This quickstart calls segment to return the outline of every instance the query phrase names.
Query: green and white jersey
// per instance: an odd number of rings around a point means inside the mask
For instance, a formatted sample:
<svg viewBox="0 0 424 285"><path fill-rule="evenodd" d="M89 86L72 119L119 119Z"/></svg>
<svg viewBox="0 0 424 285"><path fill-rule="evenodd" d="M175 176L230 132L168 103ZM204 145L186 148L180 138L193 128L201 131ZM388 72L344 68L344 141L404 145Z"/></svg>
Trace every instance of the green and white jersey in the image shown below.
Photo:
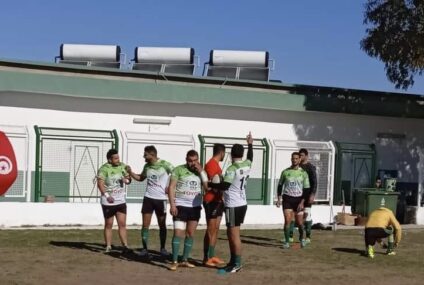
<svg viewBox="0 0 424 285"><path fill-rule="evenodd" d="M175 192L176 198L175 202L176 206L193 207L197 207L201 206L202 200L202 185L200 177L196 174L190 171L187 167L187 165L180 165L175 168L172 173L171 179L177 180L176 188Z"/></svg>
<svg viewBox="0 0 424 285"><path fill-rule="evenodd" d="M108 206L117 205L122 204L126 202L126 195L123 180L124 176L129 175L125 169L126 165L122 163L117 166L113 166L109 163L105 163L105 164L101 166L97 173L97 177L102 179L106 188L106 192L112 197L114 198L114 202L110 203L107 201L105 196L101 196L101 204Z"/></svg>
<svg viewBox="0 0 424 285"><path fill-rule="evenodd" d="M168 185L169 180L169 176L172 172L173 168L172 164L164 160L157 160L155 163L151 164L148 163L144 165L143 172L142 170L142 175L146 177L147 183L146 191L145 196L146 197L153 199L163 200L167 200L167 196L165 190Z"/></svg>
<svg viewBox="0 0 424 285"><path fill-rule="evenodd" d="M310 187L308 175L306 171L299 167L298 169L294 169L290 167L282 171L279 182L279 186L282 186L283 191L281 192L285 195L293 197L299 197L303 195L303 189Z"/></svg>
<svg viewBox="0 0 424 285"><path fill-rule="evenodd" d="M247 205L246 194L246 185L250 174L252 162L249 160L242 161L235 161L232 165L228 167L225 173L224 180L226 182L231 183L231 185L227 191L224 191L224 203L226 207L237 207Z"/></svg>

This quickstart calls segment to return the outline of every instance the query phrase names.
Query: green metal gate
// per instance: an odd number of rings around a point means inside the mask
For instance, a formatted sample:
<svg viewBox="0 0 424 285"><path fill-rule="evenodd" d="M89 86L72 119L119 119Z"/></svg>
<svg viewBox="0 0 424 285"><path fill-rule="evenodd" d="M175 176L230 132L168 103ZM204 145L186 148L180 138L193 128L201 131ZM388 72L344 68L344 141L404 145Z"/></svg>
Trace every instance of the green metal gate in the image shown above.
<svg viewBox="0 0 424 285"><path fill-rule="evenodd" d="M35 192L34 201L39 202L41 197L54 196L56 201L69 202L98 202L98 193L96 183L97 170L106 160L106 154L109 149L114 148L118 148L118 136L115 130L109 131L93 130L49 128L35 126L36 138Z"/></svg>
<svg viewBox="0 0 424 285"><path fill-rule="evenodd" d="M353 188L367 188L372 187L374 178L376 171L376 153L374 144L344 143L336 142L336 179L334 191L334 203L339 204L343 202L342 196L342 192L344 193L345 203L350 206L351 203Z"/></svg>
<svg viewBox="0 0 424 285"><path fill-rule="evenodd" d="M255 139L253 143L254 159L253 157L252 169L246 189L247 199L249 204L255 204L264 205L268 203L269 193L268 185L269 175L268 167L269 163L269 146L266 139ZM246 140L242 138L218 137L198 135L201 145L200 160L203 165L208 159L212 157L213 151L213 145L216 143L223 143L226 147L226 155L221 165L224 173L226 168L231 165L231 160L230 151L233 144L238 143L243 145L247 148ZM245 151L245 157L247 152Z"/></svg>

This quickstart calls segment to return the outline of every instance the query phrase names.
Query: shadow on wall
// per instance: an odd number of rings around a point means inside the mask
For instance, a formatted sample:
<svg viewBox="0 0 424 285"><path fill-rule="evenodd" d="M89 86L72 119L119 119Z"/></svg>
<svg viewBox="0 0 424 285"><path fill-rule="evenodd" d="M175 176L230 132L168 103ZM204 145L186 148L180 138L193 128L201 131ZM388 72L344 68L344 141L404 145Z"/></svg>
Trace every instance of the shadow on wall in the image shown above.
<svg viewBox="0 0 424 285"><path fill-rule="evenodd" d="M333 88L304 88L298 85L296 90L303 90L306 97L304 104L306 111L326 111L335 113L327 113L303 112L302 118L298 119L287 117L287 123L292 123L295 132L299 140L330 140L338 142L346 142L370 144L375 144L377 155L377 169L384 169L397 170L399 181L419 183L419 192L423 194L424 184L424 133L422 129L424 114L424 108L422 104L423 96L417 96L416 100L407 100L400 98L403 94L396 95L391 93L358 91ZM378 133L393 134L393 138L379 137ZM405 115L416 118L404 118ZM351 114L342 114L344 111Z"/></svg>

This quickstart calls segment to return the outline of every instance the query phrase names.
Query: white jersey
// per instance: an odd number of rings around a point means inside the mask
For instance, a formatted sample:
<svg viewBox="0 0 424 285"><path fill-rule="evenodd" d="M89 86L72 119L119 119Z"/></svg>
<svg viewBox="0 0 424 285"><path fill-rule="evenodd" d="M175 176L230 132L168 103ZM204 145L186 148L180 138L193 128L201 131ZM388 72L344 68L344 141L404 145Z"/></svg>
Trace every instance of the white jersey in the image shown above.
<svg viewBox="0 0 424 285"><path fill-rule="evenodd" d="M200 177L196 174L192 172L188 169L186 165L177 166L173 171L170 179L177 180L175 192L175 202L176 206L193 207L201 207L202 201L202 185Z"/></svg>
<svg viewBox="0 0 424 285"><path fill-rule="evenodd" d="M165 191L169 181L169 177L174 167L168 162L164 160L159 160L152 164L145 164L143 170L142 175L145 176L147 181L146 192L144 196L152 199L163 200L167 200L167 196Z"/></svg>
<svg viewBox="0 0 424 285"><path fill-rule="evenodd" d="M108 163L104 163L98 171L97 177L103 180L104 182L106 192L114 199L114 203L109 203L104 195L101 196L101 205L112 206L121 204L126 203L126 194L124 185L123 180L124 176L128 175L125 168L127 166L121 162L119 166L114 166Z"/></svg>
<svg viewBox="0 0 424 285"><path fill-rule="evenodd" d="M237 161L232 164L226 171L224 178L224 182L232 183L228 190L224 191L224 201L225 207L237 207L247 205L246 192L246 185L250 174L252 162L249 160L242 161Z"/></svg>

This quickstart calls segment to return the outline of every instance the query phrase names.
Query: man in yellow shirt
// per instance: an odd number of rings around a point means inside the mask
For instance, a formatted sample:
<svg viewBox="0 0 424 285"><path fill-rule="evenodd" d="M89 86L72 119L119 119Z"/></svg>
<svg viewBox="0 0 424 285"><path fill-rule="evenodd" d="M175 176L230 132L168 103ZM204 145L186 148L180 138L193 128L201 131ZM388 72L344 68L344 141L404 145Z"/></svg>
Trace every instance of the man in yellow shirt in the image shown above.
<svg viewBox="0 0 424 285"><path fill-rule="evenodd" d="M388 245L386 255L395 255L394 249L399 243L401 239L401 227L399 223L390 209L384 207L380 207L372 212L369 216L365 228L365 241L367 252L368 257L374 258L374 245L377 240L388 237Z"/></svg>

